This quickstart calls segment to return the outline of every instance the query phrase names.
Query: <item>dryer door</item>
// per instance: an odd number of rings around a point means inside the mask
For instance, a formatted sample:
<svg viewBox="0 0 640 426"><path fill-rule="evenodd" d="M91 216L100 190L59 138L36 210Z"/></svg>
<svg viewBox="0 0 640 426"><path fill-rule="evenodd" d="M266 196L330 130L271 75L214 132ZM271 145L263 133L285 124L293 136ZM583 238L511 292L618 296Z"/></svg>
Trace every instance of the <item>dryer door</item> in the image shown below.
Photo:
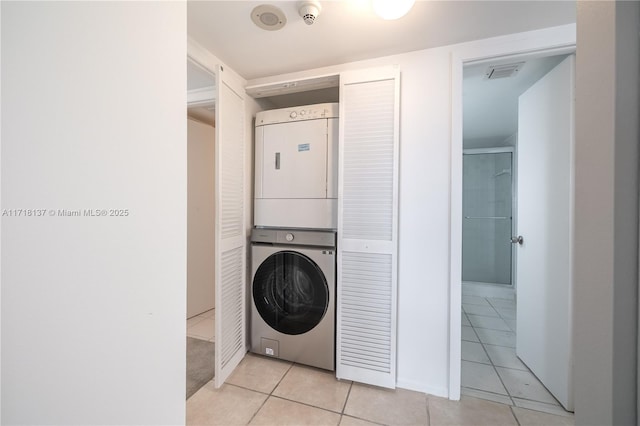
<svg viewBox="0 0 640 426"><path fill-rule="evenodd" d="M319 119L270 125L264 126L262 161L262 198L283 199L295 199L299 198L314 199L327 198L327 119Z"/></svg>
<svg viewBox="0 0 640 426"><path fill-rule="evenodd" d="M329 288L325 277L318 265L305 255L292 251L280 251L269 256L258 268L254 276L252 290L254 303L258 312L264 321L272 328L284 334L297 335L308 332L321 322L327 310L329 302Z"/></svg>

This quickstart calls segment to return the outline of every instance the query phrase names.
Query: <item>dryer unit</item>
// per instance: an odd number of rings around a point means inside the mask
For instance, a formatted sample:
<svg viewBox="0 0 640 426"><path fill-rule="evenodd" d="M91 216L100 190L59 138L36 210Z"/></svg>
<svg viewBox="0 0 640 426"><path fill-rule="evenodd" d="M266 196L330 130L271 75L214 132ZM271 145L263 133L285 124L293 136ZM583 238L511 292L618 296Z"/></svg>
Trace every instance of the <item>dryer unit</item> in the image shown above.
<svg viewBox="0 0 640 426"><path fill-rule="evenodd" d="M338 122L338 103L333 103L288 108L259 112L256 117L255 140L255 188L254 221L256 227L271 227L333 229L337 228Z"/></svg>

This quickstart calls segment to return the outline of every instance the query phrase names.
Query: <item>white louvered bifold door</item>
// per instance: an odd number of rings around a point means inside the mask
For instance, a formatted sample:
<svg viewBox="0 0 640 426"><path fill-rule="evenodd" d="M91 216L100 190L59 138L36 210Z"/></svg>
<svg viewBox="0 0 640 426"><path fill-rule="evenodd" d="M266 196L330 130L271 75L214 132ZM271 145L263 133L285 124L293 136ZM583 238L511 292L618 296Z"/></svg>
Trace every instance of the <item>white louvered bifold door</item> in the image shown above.
<svg viewBox="0 0 640 426"><path fill-rule="evenodd" d="M396 379L397 267L399 135L399 72L396 67L347 72L340 75L340 122L338 231L336 377L395 389Z"/></svg>
<svg viewBox="0 0 640 426"><path fill-rule="evenodd" d="M216 103L215 196L216 225L215 236L215 386L219 388L246 354L245 320L246 316L246 266L245 197L246 183L245 179L244 100L242 96L243 90L231 77L224 74L222 67L218 67L216 78L218 98Z"/></svg>

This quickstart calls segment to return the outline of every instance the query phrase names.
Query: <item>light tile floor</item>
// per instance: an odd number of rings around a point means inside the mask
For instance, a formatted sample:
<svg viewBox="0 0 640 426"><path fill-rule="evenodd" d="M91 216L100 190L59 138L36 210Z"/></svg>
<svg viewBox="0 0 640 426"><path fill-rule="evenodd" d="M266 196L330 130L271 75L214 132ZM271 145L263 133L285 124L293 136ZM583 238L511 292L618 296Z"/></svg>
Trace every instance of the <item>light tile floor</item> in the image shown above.
<svg viewBox="0 0 640 426"><path fill-rule="evenodd" d="M187 328L187 336L190 337L213 342L215 341L214 337L215 327L215 309L212 309L203 313L188 319L186 322Z"/></svg>
<svg viewBox="0 0 640 426"><path fill-rule="evenodd" d="M351 425L360 426L381 424L408 425L574 425L573 416L565 412L515 355L515 303L499 299L463 297L462 397L460 401L453 401L421 393L401 389L389 390L335 379L335 373L248 353L224 386L217 390L211 381L187 400L187 425ZM187 336L214 342L215 319L214 309L187 320Z"/></svg>
<svg viewBox="0 0 640 426"><path fill-rule="evenodd" d="M542 384L520 360L516 355L516 304L514 300L468 296L463 295L462 314L462 372L461 379L462 385L461 394L517 407L535 410L555 415L565 416L568 421L573 421L573 414L566 412ZM527 419L543 419L540 413L527 413ZM519 409L513 408L514 414L521 413Z"/></svg>
<svg viewBox="0 0 640 426"><path fill-rule="evenodd" d="M573 417L565 415L555 415L513 405L499 403L464 395L459 402L401 389L389 390L336 379L334 373L289 362L260 356L249 353L222 387L216 390L211 381L187 400L186 425L353 425L357 426L380 425L530 425L574 425Z"/></svg>

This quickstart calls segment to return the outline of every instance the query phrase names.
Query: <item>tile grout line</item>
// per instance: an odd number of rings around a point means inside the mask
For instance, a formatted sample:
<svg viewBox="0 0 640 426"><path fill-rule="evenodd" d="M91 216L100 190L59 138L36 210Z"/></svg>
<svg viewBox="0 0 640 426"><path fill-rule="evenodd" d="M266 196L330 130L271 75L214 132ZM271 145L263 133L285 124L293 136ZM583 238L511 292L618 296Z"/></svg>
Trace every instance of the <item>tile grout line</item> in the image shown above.
<svg viewBox="0 0 640 426"><path fill-rule="evenodd" d="M483 342L479 339L483 350L485 354L489 360L494 371L500 382L507 393L508 396L512 406L514 406L515 402L512 397L511 393L505 384L502 378L499 374L495 365L493 361L489 355L488 352L485 347ZM486 302L490 304L489 299L488 301L485 297ZM472 326L473 327L475 332L475 329L472 324Z"/></svg>
<svg viewBox="0 0 640 426"><path fill-rule="evenodd" d="M562 405L559 403L555 397L540 380L530 369L527 365L520 361L524 366L526 370L513 369L511 370L522 371L526 371L532 374L534 377L556 402L558 404L553 404L524 397L516 397L526 401L553 406L558 406L563 409ZM487 297L487 303L489 303L498 314L502 320L506 323L509 328L511 328L505 319L497 308L496 308ZM513 310L516 311L516 317L517 315L517 305L514 304ZM514 403L513 407L514 406L518 406L515 403L514 397L510 395L511 398ZM511 331L517 336L516 329ZM511 369L506 367L500 367L506 369ZM507 309L513 309L509 308L503 307ZM510 394L508 390L506 391ZM484 349L484 342L483 347ZM514 350L515 353L515 347ZM496 370L497 373L497 367Z"/></svg>
<svg viewBox="0 0 640 426"><path fill-rule="evenodd" d="M347 397L343 406L342 411L336 411L322 407L317 406L312 404L299 401L291 399L278 395L274 395L274 392L290 371L297 363L292 363L282 377L274 387L269 394L240 386L232 385L245 389L260 393L268 396L263 403L254 414L249 421L249 424L266 403L269 398L271 397L294 403L303 405L331 413L339 415L341 421L344 414L344 410L346 406L347 400L353 385L353 381L351 381Z"/></svg>
<svg viewBox="0 0 640 426"><path fill-rule="evenodd" d="M290 399L282 396L274 395L268 395L271 397L298 404L304 405L308 407L328 412L342 416L342 412L336 411L329 409L316 406L309 403L307 403Z"/></svg>
<svg viewBox="0 0 640 426"><path fill-rule="evenodd" d="M520 422L514 410L515 406L511 406L510 409L511 412L515 420L518 425L519 426L521 426Z"/></svg>
<svg viewBox="0 0 640 426"><path fill-rule="evenodd" d="M497 368L490 357L484 345L485 344L481 342L482 347L489 360L496 375L507 393L508 396L511 401L511 405L514 406L515 402L512 395L510 391L504 382L503 378L502 378L497 370Z"/></svg>
<svg viewBox="0 0 640 426"><path fill-rule="evenodd" d="M511 329L510 325L508 324L506 320L497 308L492 305L491 305L495 311L496 311L499 316L507 325L511 330L514 333L516 333L516 330ZM517 305L514 304L514 306L513 310L515 310L517 312ZM491 302L489 301L487 302L491 304ZM508 308L506 309L510 309L512 308ZM516 313L516 316L518 315ZM517 320L517 318L516 318L516 322Z"/></svg>
<svg viewBox="0 0 640 426"><path fill-rule="evenodd" d="M280 384L284 378L289 372L293 367L294 363L291 363L291 364L287 370L282 376L278 382L267 396L261 405L256 411L251 418L247 424L247 425L250 424L258 413L264 406L271 396L273 396L273 393L275 390Z"/></svg>
<svg viewBox="0 0 640 426"><path fill-rule="evenodd" d="M351 391L353 387L353 381L351 381L347 395L345 399L345 401L342 408L341 415L344 415L344 412L346 408Z"/></svg>

